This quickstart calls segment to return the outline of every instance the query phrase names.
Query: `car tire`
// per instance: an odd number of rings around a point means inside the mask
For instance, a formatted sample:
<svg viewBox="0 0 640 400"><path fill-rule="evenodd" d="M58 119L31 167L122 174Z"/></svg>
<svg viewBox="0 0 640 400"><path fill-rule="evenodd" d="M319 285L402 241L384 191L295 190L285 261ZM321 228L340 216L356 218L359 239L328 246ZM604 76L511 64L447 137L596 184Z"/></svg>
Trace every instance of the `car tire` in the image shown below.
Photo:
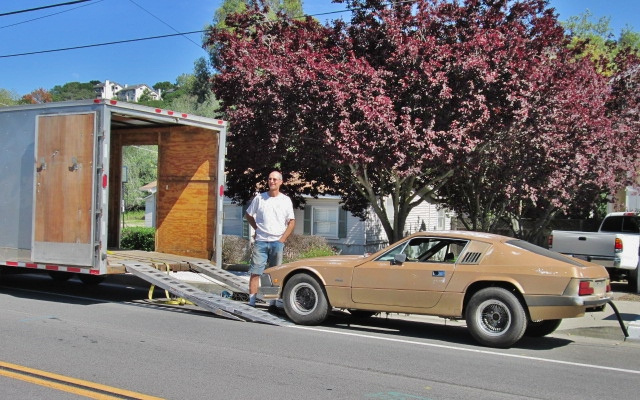
<svg viewBox="0 0 640 400"><path fill-rule="evenodd" d="M529 321L524 335L531 337L542 337L548 335L552 333L561 325L562 319L556 319L553 320Z"/></svg>
<svg viewBox="0 0 640 400"><path fill-rule="evenodd" d="M322 285L313 277L307 274L302 273L292 276L286 284L284 289L283 300L284 308L287 315L294 323L302 325L316 325L322 323L326 318L329 312L329 304Z"/></svg>
<svg viewBox="0 0 640 400"><path fill-rule="evenodd" d="M640 293L640 272L639 274L640 265L638 265L635 269L630 271L628 275L628 279L629 291L632 293Z"/></svg>
<svg viewBox="0 0 640 400"><path fill-rule="evenodd" d="M491 287L480 290L472 296L467 306L466 315L467 326L473 338L481 344L487 346L501 348L509 347L521 339L527 326L527 317L523 306L514 294L503 288Z"/></svg>

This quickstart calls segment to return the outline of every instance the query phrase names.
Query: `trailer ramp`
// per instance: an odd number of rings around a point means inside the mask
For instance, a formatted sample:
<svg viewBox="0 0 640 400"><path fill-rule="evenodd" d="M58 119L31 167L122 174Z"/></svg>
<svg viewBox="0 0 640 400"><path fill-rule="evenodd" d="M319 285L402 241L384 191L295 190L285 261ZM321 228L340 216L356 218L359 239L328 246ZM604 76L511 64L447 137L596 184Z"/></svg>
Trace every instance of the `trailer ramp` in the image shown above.
<svg viewBox="0 0 640 400"><path fill-rule="evenodd" d="M184 298L205 309L212 312L217 315L227 318L240 321L251 321L280 326L289 326L294 325L289 321L261 310L236 301L231 300L212 293L208 293L175 278L154 268L151 264L131 261L123 262L127 271L146 281L151 283L177 296ZM236 278L233 274L226 273Z"/></svg>
<svg viewBox="0 0 640 400"><path fill-rule="evenodd" d="M216 265L210 263L199 261L188 261L188 264L191 269L201 273L220 282L224 285L228 287L236 293L241 293L249 295L248 288L248 283L246 279L243 279L227 271ZM258 292L257 298L263 301L263 296Z"/></svg>

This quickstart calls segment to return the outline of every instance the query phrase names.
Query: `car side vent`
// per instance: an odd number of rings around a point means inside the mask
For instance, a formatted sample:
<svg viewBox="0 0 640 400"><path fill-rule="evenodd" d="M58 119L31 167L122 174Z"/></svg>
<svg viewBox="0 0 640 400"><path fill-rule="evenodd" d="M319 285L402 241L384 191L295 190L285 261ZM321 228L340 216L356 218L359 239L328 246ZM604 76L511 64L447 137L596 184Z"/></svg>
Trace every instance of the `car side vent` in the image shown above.
<svg viewBox="0 0 640 400"><path fill-rule="evenodd" d="M477 263L481 256L481 253L477 252L468 252L464 257L461 262L461 263L466 264L473 264Z"/></svg>

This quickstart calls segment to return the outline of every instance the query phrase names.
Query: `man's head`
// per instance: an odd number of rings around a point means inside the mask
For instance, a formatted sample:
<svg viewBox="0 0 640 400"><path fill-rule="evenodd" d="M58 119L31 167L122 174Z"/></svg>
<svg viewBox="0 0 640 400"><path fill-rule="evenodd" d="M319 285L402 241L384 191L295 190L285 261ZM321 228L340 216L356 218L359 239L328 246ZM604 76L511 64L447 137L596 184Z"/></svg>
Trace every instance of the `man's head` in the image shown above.
<svg viewBox="0 0 640 400"><path fill-rule="evenodd" d="M282 183L283 178L281 173L277 171L274 171L269 174L268 182L269 192L271 195L275 195L279 193L279 190Z"/></svg>

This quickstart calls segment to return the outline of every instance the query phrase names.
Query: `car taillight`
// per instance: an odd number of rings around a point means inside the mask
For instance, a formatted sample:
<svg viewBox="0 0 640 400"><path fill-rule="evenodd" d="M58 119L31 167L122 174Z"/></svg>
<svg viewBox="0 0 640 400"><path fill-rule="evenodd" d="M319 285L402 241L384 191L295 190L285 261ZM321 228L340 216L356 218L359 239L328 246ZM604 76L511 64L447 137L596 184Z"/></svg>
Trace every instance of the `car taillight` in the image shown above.
<svg viewBox="0 0 640 400"><path fill-rule="evenodd" d="M589 281L580 281L579 286L579 296L591 295L594 294L594 290L591 286L591 282Z"/></svg>
<svg viewBox="0 0 640 400"><path fill-rule="evenodd" d="M615 238L615 240L614 249L615 253L621 253L623 250L623 243L621 238Z"/></svg>

